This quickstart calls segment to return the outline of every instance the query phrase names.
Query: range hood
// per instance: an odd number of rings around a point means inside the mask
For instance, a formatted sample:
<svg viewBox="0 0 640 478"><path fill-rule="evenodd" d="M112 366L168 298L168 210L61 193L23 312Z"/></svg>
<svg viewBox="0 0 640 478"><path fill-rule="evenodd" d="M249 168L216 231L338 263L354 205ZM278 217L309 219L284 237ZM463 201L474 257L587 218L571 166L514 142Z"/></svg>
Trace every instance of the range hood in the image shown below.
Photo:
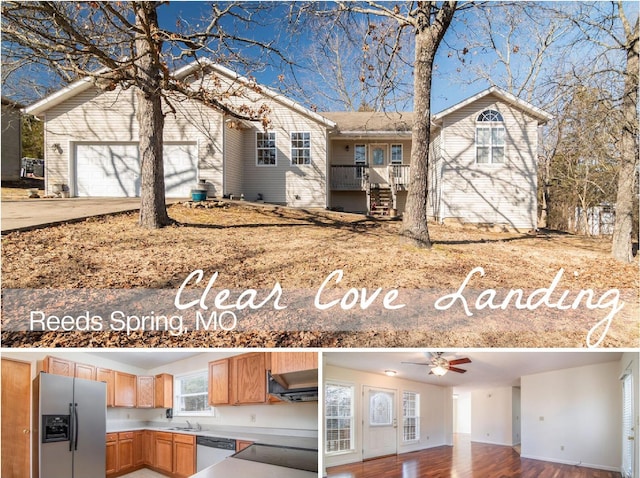
<svg viewBox="0 0 640 478"><path fill-rule="evenodd" d="M292 402L303 402L318 401L318 386L309 386L297 387L293 386L288 388L284 387L273 378L270 372L268 374L268 390L269 394L285 401Z"/></svg>

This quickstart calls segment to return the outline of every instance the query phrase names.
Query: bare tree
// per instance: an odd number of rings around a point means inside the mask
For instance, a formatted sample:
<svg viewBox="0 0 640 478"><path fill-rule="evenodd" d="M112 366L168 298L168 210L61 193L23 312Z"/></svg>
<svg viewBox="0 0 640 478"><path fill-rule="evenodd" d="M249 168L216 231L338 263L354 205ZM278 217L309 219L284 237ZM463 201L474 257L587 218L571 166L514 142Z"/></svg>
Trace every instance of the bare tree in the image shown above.
<svg viewBox="0 0 640 478"><path fill-rule="evenodd" d="M141 204L139 225L148 228L159 228L171 222L166 211L163 168L163 134L165 110L171 111L171 97L191 98L219 111L242 119L266 121L267 109L260 106L236 105L227 98L226 92L206 90L203 82L196 82L202 72L194 73L192 77L178 80L171 75L171 69L188 61L197 61L205 55L215 62L231 61L238 62L246 59L240 47L269 53L284 58L272 43L258 42L236 30L228 31L230 22L222 22L227 18L236 24L255 25L261 13L273 7L262 4L224 3L211 5L206 19L191 23L178 18L173 30L160 27L158 11L166 2L67 2L45 1L40 2L2 2L2 19L3 60L15 66L37 63L45 66L68 82L84 77L90 78L96 86L104 90L134 88L137 96L137 118L139 125L139 154L141 161ZM258 62L257 57L250 60Z"/></svg>

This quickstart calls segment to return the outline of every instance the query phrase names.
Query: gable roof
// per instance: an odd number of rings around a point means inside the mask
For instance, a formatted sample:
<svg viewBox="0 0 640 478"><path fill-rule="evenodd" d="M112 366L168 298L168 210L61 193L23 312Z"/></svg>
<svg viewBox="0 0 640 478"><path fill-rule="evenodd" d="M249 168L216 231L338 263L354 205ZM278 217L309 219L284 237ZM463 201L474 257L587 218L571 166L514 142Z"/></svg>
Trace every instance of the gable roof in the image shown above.
<svg viewBox="0 0 640 478"><path fill-rule="evenodd" d="M24 112L28 114L39 115L53 107L85 91L93 86L93 79L87 76L70 84L48 96L25 108ZM176 78L183 78L194 72L208 67L217 73L247 86L256 84L245 77L241 76L229 69L217 64L205 58L198 61L194 61L187 65L175 71L173 75ZM294 101L264 86L259 85L260 93L304 115L329 128L333 128L337 125L332 121ZM98 74L109 70L105 68L95 72Z"/></svg>
<svg viewBox="0 0 640 478"><path fill-rule="evenodd" d="M432 116L432 121L437 124L441 124L441 120L445 117L466 106L482 98L492 94L507 103L522 110L531 116L538 120L538 124L541 125L552 119L552 115L537 107L495 86L491 87L456 104Z"/></svg>

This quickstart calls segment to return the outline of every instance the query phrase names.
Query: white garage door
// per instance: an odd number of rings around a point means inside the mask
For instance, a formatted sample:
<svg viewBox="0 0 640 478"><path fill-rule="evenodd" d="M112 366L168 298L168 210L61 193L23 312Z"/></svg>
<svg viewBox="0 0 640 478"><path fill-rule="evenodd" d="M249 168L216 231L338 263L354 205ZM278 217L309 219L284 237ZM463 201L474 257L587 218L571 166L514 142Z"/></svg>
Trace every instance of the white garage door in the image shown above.
<svg viewBox="0 0 640 478"><path fill-rule="evenodd" d="M113 144L96 143L94 144L78 144L75 151L76 165L76 195L82 197L136 197L140 195L140 168L138 156L138 145L134 143ZM164 144L165 193L167 197L189 197L192 186L196 183L197 171L197 144Z"/></svg>

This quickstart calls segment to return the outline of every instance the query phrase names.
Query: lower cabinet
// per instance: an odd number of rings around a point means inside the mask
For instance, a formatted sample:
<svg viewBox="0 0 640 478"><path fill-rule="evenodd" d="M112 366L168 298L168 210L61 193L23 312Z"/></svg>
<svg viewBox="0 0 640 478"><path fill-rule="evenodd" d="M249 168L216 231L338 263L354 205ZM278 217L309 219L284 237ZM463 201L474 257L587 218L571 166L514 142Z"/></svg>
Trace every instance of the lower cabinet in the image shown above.
<svg viewBox="0 0 640 478"><path fill-rule="evenodd" d="M134 466L139 467L144 464L144 459L143 448L144 444L143 441L144 431L134 431L133 434L133 458Z"/></svg>
<svg viewBox="0 0 640 478"><path fill-rule="evenodd" d="M117 433L108 433L106 436L106 474L109 475L117 473L118 469L117 450Z"/></svg>
<svg viewBox="0 0 640 478"><path fill-rule="evenodd" d="M154 466L155 460L155 432L150 430L144 430L143 433L142 444L143 442L143 459L144 465L151 467Z"/></svg>
<svg viewBox="0 0 640 478"><path fill-rule="evenodd" d="M160 471L163 471L170 474L173 472L173 440L172 433L164 432L155 432L155 454L154 467Z"/></svg>
<svg viewBox="0 0 640 478"><path fill-rule="evenodd" d="M191 435L173 434L173 454L174 466L173 471L174 475L181 478L190 476L196 473L196 459L195 436Z"/></svg>

